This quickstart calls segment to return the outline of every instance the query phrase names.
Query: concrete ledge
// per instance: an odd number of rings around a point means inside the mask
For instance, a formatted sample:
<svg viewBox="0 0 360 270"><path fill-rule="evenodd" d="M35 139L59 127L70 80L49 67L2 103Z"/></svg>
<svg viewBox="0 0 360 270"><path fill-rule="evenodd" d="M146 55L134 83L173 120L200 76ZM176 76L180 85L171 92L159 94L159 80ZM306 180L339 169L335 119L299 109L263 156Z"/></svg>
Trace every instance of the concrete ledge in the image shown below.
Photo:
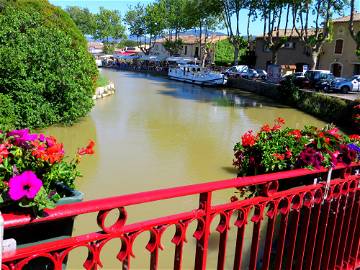
<svg viewBox="0 0 360 270"><path fill-rule="evenodd" d="M279 99L282 97L277 89L278 85L260 81L250 80L245 79L241 78L229 78L228 81L228 86L239 89L251 92L268 97L275 99Z"/></svg>

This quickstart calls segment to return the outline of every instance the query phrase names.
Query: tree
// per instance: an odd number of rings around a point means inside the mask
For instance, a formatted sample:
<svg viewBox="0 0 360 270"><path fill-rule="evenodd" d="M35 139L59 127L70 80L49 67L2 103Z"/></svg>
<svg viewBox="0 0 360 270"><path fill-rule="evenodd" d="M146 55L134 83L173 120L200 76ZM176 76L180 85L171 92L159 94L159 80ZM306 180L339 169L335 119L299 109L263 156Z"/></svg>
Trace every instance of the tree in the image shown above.
<svg viewBox="0 0 360 270"><path fill-rule="evenodd" d="M168 33L168 39L173 40L173 37L176 41L179 37L180 32L191 28L188 22L189 15L187 7L189 0L158 0L158 5L164 10L164 14L166 14L165 21L165 27ZM196 9L193 5L193 10Z"/></svg>
<svg viewBox="0 0 360 270"><path fill-rule="evenodd" d="M263 22L263 36L267 47L271 50L272 54L272 58L271 62L274 64L277 64L277 57L279 49L289 40L292 38L293 31L288 31L288 27L290 6L290 2L282 0L262 0L257 3L257 8L253 9L255 12L259 13L262 18ZM285 19L285 27L284 32L281 31L280 26ZM286 16L283 15L286 10Z"/></svg>
<svg viewBox="0 0 360 270"><path fill-rule="evenodd" d="M227 38L226 40L222 40L217 42L216 44L215 51L215 63L222 66L225 65L225 66L230 64L233 62L234 52L234 48Z"/></svg>
<svg viewBox="0 0 360 270"><path fill-rule="evenodd" d="M349 26L348 28L351 36L356 43L356 52L359 57L360 57L360 31L359 31L356 33L354 29L354 15L356 11L355 10L355 0L350 0L350 11Z"/></svg>
<svg viewBox="0 0 360 270"><path fill-rule="evenodd" d="M172 55L178 54L183 45L184 44L182 39L180 38L179 38L175 40L171 40L167 38L163 44L164 48Z"/></svg>
<svg viewBox="0 0 360 270"><path fill-rule="evenodd" d="M58 123L70 124L87 114L93 106L92 96L95 89L95 83L98 73L93 57L87 51L86 40L67 13L51 5L47 1L37 0L19 0L15 2L6 2L0 13L0 76L0 103L2 108L0 112L0 128L32 128L43 127ZM11 113L12 117L8 117Z"/></svg>
<svg viewBox="0 0 360 270"><path fill-rule="evenodd" d="M94 34L94 38L97 39L102 40L104 44L108 51L112 49L108 49L113 47L116 40L121 39L125 37L125 28L122 22L120 15L118 11L109 10L102 7L100 7L100 12L95 16L96 20L96 29Z"/></svg>
<svg viewBox="0 0 360 270"><path fill-rule="evenodd" d="M137 38L138 45L145 55L150 55L151 50L154 46L157 39L162 35L165 28L165 20L164 16L165 12L163 4L158 3L154 3L146 6L139 4L129 9L125 16L124 20L128 27L129 33Z"/></svg>
<svg viewBox="0 0 360 270"><path fill-rule="evenodd" d="M293 18L293 23L296 31L300 39L305 45L305 46L311 50L312 60L312 69L315 69L317 65L319 56L323 46L326 42L331 41L333 32L332 16L335 14L339 14L343 9L345 2L344 0L295 0L292 8ZM315 18L313 22L311 22L310 15L311 13ZM310 27L312 23L314 27Z"/></svg>
<svg viewBox="0 0 360 270"><path fill-rule="evenodd" d="M216 1L212 0L190 0L187 4L187 9L184 16L189 18L186 20L187 27L192 28L199 29L199 36L198 38L200 50L200 59L202 66L204 66L210 51L214 49L211 43L213 40L213 35L212 31L215 31L220 23L221 17L221 12L220 5L218 5Z"/></svg>
<svg viewBox="0 0 360 270"><path fill-rule="evenodd" d="M65 10L70 16L77 26L82 32L85 35L94 35L94 34L96 30L96 19L95 15L90 12L87 8L82 9L82 8L75 6L70 6L65 9Z"/></svg>
<svg viewBox="0 0 360 270"><path fill-rule="evenodd" d="M136 47L138 45L136 41L127 39L124 39L120 41L116 46L118 48L122 48L120 49L127 47Z"/></svg>
<svg viewBox="0 0 360 270"><path fill-rule="evenodd" d="M240 32L240 24L243 20L240 15L240 11L249 7L249 2L246 0L219 0L218 4L221 6L222 11L223 19L227 32L229 38L229 42L233 45L234 49L234 64L237 65L239 61L239 53L242 48L246 44ZM233 16L235 16L235 24L232 23Z"/></svg>

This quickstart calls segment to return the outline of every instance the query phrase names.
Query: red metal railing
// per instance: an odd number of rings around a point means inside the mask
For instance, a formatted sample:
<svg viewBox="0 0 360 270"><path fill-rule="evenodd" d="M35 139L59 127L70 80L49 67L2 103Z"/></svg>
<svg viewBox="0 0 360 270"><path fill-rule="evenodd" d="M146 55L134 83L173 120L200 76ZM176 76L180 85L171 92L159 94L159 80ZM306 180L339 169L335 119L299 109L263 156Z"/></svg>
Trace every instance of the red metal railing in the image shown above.
<svg viewBox="0 0 360 270"><path fill-rule="evenodd" d="M217 269L225 269L228 237L231 217L236 216L234 225L237 230L235 250L232 269L313 269L355 269L359 265L360 215L360 194L358 170L360 165L356 164L349 167L339 166L333 170L330 184L325 184L328 173L326 169L314 171L302 169L276 173L159 190L59 206L55 209L47 210L47 217L32 220L30 216L4 215L5 229L73 217L89 213L97 213L97 223L101 230L83 235L22 248L11 254L4 254L2 269L22 269L33 260L43 257L50 261L52 265L49 269L60 270L69 253L76 248L85 247L88 251L88 256L84 264L85 269L96 269L103 267L100 254L105 244L114 238L121 239L121 249L117 256L124 269L130 269L133 255L133 243L141 233L150 232L150 240L146 247L150 254L150 269L158 269L158 258L163 234L171 225L176 228L172 241L175 245L174 263L166 268L182 269L183 255L186 233L191 222L197 222L197 227L193 235L197 242L194 258L195 269L206 269L211 224L216 216L220 217L216 229L219 234L219 240L217 260ZM190 195L199 195L199 206L195 209L158 218L127 224L127 206L143 204L166 199L185 197ZM212 204L212 193L229 188L229 198L232 194L231 188L254 186L261 187L261 193L252 198L234 201L227 200L221 204ZM119 209L119 216L114 224L107 226L105 220L112 209ZM248 266L243 264L244 246L248 246L250 250ZM252 241L245 243L244 237L245 229L252 229ZM265 228L265 236L260 232Z"/></svg>

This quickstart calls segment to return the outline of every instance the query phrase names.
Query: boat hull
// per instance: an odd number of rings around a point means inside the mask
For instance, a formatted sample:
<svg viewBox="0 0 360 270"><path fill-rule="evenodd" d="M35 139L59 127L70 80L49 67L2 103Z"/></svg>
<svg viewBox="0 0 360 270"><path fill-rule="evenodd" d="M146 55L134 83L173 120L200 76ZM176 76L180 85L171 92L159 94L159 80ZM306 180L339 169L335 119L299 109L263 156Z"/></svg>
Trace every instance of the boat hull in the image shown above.
<svg viewBox="0 0 360 270"><path fill-rule="evenodd" d="M225 78L221 78L206 80L201 80L191 79L169 75L169 78L175 80L183 82L191 83L193 84L207 86L215 86L222 85L226 84L226 80Z"/></svg>

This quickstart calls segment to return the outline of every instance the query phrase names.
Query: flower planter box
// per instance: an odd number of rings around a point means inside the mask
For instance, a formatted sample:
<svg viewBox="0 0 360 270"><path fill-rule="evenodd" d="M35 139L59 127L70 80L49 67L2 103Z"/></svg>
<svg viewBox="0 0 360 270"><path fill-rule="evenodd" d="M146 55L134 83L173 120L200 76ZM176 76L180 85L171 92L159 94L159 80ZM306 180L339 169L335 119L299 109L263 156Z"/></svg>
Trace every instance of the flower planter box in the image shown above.
<svg viewBox="0 0 360 270"><path fill-rule="evenodd" d="M17 248L20 248L34 245L46 242L50 242L61 239L71 237L73 231L74 217L67 218L41 223L36 223L20 227L5 229L4 234L4 239L8 239L12 238L16 240L17 244ZM63 186L59 187L64 190L67 196L59 200L57 204L58 205L68 204L82 201L84 196L82 192L75 190L68 189ZM26 270L49 270L53 269L52 263L43 257L32 261L23 269ZM66 267L66 259L63 265L64 270Z"/></svg>

